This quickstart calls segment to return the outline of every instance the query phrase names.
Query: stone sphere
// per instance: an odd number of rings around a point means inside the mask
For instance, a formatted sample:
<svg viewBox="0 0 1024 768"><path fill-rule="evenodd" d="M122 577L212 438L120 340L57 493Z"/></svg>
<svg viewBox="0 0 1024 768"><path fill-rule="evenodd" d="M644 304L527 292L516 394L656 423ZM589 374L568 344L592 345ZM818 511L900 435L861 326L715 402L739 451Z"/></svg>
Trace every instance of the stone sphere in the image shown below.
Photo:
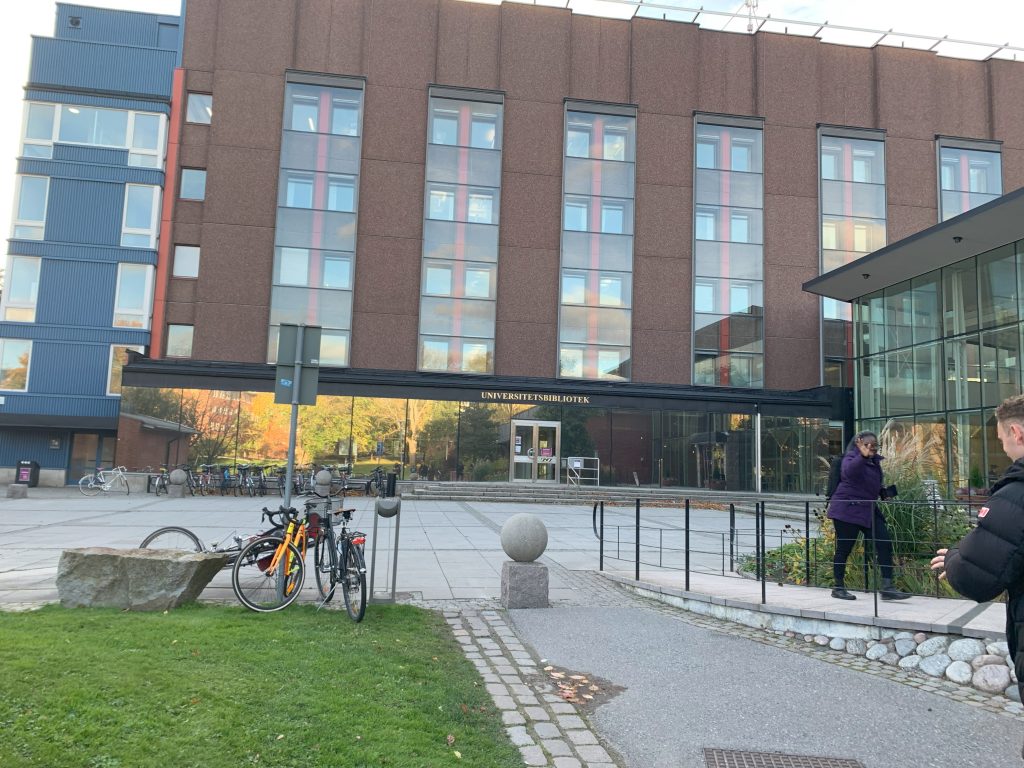
<svg viewBox="0 0 1024 768"><path fill-rule="evenodd" d="M509 518L502 527L500 537L503 550L515 562L532 562L538 559L545 551L548 539L546 527L540 517L534 514L526 513L518 513Z"/></svg>
<svg viewBox="0 0 1024 768"><path fill-rule="evenodd" d="M376 514L383 518L389 518L393 517L399 513L401 504L401 497L393 497L389 498L378 498L375 503Z"/></svg>
<svg viewBox="0 0 1024 768"><path fill-rule="evenodd" d="M332 481L332 474L327 470L319 470L314 477L315 484L329 486Z"/></svg>
<svg viewBox="0 0 1024 768"><path fill-rule="evenodd" d="M175 469L170 472L169 479L171 484L178 485L184 485L187 481L187 475L183 469Z"/></svg>

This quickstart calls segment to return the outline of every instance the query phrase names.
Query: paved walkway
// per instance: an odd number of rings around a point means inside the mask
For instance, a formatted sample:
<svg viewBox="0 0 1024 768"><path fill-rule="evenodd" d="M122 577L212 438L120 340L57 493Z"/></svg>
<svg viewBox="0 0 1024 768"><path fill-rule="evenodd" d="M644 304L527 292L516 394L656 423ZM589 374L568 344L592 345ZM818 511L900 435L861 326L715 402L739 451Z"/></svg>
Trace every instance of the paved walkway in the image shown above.
<svg viewBox="0 0 1024 768"><path fill-rule="evenodd" d="M593 572L598 557L588 507L539 507L504 504L420 501L403 506L396 588L403 600L443 611L471 662L477 666L528 766L703 766L702 746L856 758L869 768L951 765L989 767L1020 764L1021 706L1007 701L760 630L691 613L638 596L614 580ZM0 607L25 607L55 600L56 563L63 548L92 545L133 547L154 527L176 523L194 529L207 541L258 528L258 507L277 501L225 498L176 500L149 496L82 498L76 491L33 489L31 499L0 501ZM552 609L503 612L498 602L503 554L497 533L508 516L523 511L540 513L548 527ZM973 603L918 598L884 606L889 621L956 622L976 608ZM691 595L718 592L716 599L759 604L760 588L751 582L715 573L707 560L691 578ZM379 519L376 586L379 593L391 588L388 545L396 533L392 523ZM790 600L810 612L823 598L813 590L784 586L770 592L770 603L785 609ZM681 574L644 567L643 577L653 589L679 592ZM644 514L644 526L669 530L680 522L679 510L656 509ZM356 498L357 527L372 530L372 499ZM711 538L722 525L722 512L694 511ZM230 588L222 575L203 598L230 599ZM609 522L632 526L632 510L605 510ZM572 702L564 700L560 684L573 690ZM860 600L855 607L866 612L872 601Z"/></svg>

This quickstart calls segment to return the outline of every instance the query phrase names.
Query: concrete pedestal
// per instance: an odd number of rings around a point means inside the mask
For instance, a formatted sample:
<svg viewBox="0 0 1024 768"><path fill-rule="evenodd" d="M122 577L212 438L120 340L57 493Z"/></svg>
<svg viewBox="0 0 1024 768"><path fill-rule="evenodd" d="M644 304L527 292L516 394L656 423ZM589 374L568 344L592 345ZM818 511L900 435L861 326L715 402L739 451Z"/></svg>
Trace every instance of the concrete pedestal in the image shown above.
<svg viewBox="0 0 1024 768"><path fill-rule="evenodd" d="M546 565L536 562L523 562L507 561L503 564L501 579L501 602L504 608L549 608L549 577Z"/></svg>
<svg viewBox="0 0 1024 768"><path fill-rule="evenodd" d="M28 485L24 484L12 483L7 486L7 498L12 498L16 499L27 498Z"/></svg>
<svg viewBox="0 0 1024 768"><path fill-rule="evenodd" d="M168 485L167 489L169 498L184 498L185 494L185 485L177 485L172 483Z"/></svg>

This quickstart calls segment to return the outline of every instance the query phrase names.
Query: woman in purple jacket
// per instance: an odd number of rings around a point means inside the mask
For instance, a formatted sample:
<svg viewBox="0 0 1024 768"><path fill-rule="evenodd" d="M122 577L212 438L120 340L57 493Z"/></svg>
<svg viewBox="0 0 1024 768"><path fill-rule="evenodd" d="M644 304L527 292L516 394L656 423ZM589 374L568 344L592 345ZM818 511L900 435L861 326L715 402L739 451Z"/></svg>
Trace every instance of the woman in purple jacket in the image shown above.
<svg viewBox="0 0 1024 768"><path fill-rule="evenodd" d="M857 599L845 587L845 574L847 561L859 534L863 533L865 545L872 540L872 519L874 523L874 545L882 576L880 595L883 600L902 600L911 596L893 587L893 551L890 533L876 501L884 492L881 462L883 457L878 454L878 438L873 432L864 431L857 434L849 446L841 464L841 479L829 502L827 515L833 522L836 534L833 597L846 600Z"/></svg>

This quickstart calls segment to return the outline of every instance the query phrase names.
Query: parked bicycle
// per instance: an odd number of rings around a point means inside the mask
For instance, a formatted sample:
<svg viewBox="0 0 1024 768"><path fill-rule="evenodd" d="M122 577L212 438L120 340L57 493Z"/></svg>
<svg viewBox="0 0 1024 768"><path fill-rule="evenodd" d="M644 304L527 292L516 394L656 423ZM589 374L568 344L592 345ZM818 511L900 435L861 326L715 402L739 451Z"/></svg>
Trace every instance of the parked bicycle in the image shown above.
<svg viewBox="0 0 1024 768"><path fill-rule="evenodd" d="M125 474L126 469L123 465L106 470L97 468L95 473L91 473L82 477L79 482L79 489L85 496L94 496L102 492L106 493L111 491L122 492L128 495L130 491L128 481Z"/></svg>
<svg viewBox="0 0 1024 768"><path fill-rule="evenodd" d="M353 621L360 622L365 614L367 598L364 548L366 537L363 532L347 530L355 509L344 509L332 514L329 496L323 503L325 507L319 518L319 535L315 538L314 557L314 572L319 592L324 603L330 602L334 595L337 585L341 585L346 611ZM308 502L307 509L319 503ZM341 527L335 530L339 522Z"/></svg>
<svg viewBox="0 0 1024 768"><path fill-rule="evenodd" d="M191 552L203 552L226 553L230 556L224 568L231 567L245 545L261 537L281 534L284 529L282 523L274 518L280 516L280 512L271 512L264 507L262 519L270 519L271 526L260 533L243 535L239 535L237 530L232 531L221 539L209 545L204 544L198 535L189 529L179 526L167 526L157 529L144 538L138 548L181 550Z"/></svg>
<svg viewBox="0 0 1024 768"><path fill-rule="evenodd" d="M264 512L264 519L280 516L285 525L283 534L277 533L260 537L245 545L235 561L232 570L232 586L236 596L242 604L254 611L269 612L280 610L291 604L300 594L305 578L304 557L312 536L318 532L319 520L308 508L301 514L293 508L282 508L276 513Z"/></svg>

